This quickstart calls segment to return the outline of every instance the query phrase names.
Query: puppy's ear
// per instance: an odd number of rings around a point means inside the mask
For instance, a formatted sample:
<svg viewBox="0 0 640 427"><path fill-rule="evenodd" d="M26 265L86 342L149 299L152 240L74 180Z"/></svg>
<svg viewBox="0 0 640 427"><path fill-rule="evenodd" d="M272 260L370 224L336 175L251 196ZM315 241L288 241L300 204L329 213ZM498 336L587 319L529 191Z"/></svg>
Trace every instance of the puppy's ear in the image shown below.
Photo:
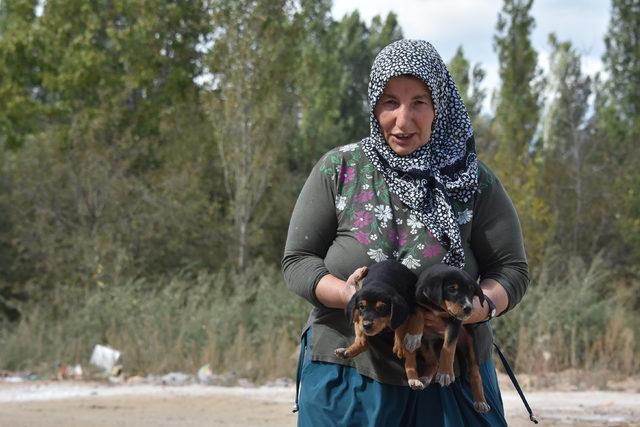
<svg viewBox="0 0 640 427"><path fill-rule="evenodd" d="M410 310L408 305L404 299L398 296L394 296L391 301L390 329L394 330L397 329L407 318L410 314Z"/></svg>
<svg viewBox="0 0 640 427"><path fill-rule="evenodd" d="M426 299L432 303L439 306L442 304L444 279L446 277L449 266L437 264L436 265L429 267L419 275L416 285L416 298L418 301Z"/></svg>
<svg viewBox="0 0 640 427"><path fill-rule="evenodd" d="M359 294L357 291L352 297L345 308L345 313L349 321L349 323L353 323L354 319L354 313L357 308L357 305Z"/></svg>
<svg viewBox="0 0 640 427"><path fill-rule="evenodd" d="M443 292L444 282L441 277L431 277L426 281L417 289L423 294L416 296L422 298L426 297L430 302L436 305L440 306L442 304L443 296L442 298Z"/></svg>

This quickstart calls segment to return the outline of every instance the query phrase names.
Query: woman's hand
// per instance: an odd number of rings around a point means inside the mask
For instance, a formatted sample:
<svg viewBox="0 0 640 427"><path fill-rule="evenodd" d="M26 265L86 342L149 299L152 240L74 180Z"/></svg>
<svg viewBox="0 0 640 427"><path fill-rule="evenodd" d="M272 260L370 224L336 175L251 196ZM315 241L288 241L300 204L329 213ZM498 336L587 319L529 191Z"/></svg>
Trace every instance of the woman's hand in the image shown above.
<svg viewBox="0 0 640 427"><path fill-rule="evenodd" d="M498 315L507 309L509 301L506 291L500 283L492 279L485 279L481 281L480 285L486 297L489 297L496 306L496 315ZM478 298L474 296L473 305L473 311L471 316L466 320L463 323L467 324L485 321L488 317L489 313L489 307L488 303L481 304Z"/></svg>
<svg viewBox="0 0 640 427"><path fill-rule="evenodd" d="M354 288L354 294L361 286L361 282L368 273L368 267L364 266L355 270L349 277L346 282L346 285Z"/></svg>
<svg viewBox="0 0 640 427"><path fill-rule="evenodd" d="M350 300L355 292L362 286L361 282L368 272L368 267L364 266L355 270L349 277L345 283L345 285L343 288L343 296L345 303L345 307Z"/></svg>
<svg viewBox="0 0 640 427"><path fill-rule="evenodd" d="M323 276L318 283L315 290L316 297L325 307L344 309L353 295L360 287L359 282L368 274L368 268L364 266L355 270L348 278L346 282L330 274Z"/></svg>

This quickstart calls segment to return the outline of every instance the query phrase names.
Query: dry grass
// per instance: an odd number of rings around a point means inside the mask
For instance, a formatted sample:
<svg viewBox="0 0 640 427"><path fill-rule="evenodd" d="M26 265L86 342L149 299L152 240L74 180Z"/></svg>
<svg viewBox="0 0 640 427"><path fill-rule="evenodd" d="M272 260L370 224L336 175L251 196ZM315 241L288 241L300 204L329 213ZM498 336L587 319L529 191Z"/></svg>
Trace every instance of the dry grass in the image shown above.
<svg viewBox="0 0 640 427"><path fill-rule="evenodd" d="M590 371L608 370L628 375L637 374L640 369L640 359L633 356L640 351L640 321L634 308L638 298L636 294L639 284L616 279L613 271L607 269L601 258L596 257L591 264L585 264L579 259L561 260L544 265L535 272L531 285L524 300L517 309L496 321L496 337L516 363L517 371L538 374L544 374L571 369L582 369Z"/></svg>
<svg viewBox="0 0 640 427"><path fill-rule="evenodd" d="M64 300L53 300L48 308L34 308L13 330L4 330L0 336L0 367L11 370L30 369L45 374L52 372L57 362L86 365L94 344L105 344L122 351L125 369L130 374L164 373L170 371L194 372L208 362L217 373L229 372L256 381L294 374L295 360L290 359L297 343L297 337L308 312L308 305L292 295L285 287L278 269L263 267L259 280L227 274L202 274L196 277L174 277L166 283L149 284L142 281L133 281L117 286L95 290L83 298L77 296L72 304ZM67 310L54 318L52 306L66 306Z"/></svg>
<svg viewBox="0 0 640 427"><path fill-rule="evenodd" d="M173 371L194 373L207 362L216 373L230 373L259 382L275 378L295 375L295 352L299 334L310 307L286 289L278 267L258 264L241 276L227 272L179 275L152 283L142 280L134 280L81 292L49 293L48 299L30 307L25 318L11 329L0 330L0 369L33 370L44 374L53 373L56 362L86 365L94 344L106 344L122 351L125 370L130 375L158 374ZM520 307L495 322L497 339L519 374L529 373L540 378L553 378L555 373L570 370L608 373L600 376L593 374L592 384L603 383L598 378L611 377L611 373L629 376L640 372L639 343L640 320L634 311L633 303L637 298L633 283L618 282L597 258L590 266L573 259L561 265L551 263L536 270L530 289Z"/></svg>

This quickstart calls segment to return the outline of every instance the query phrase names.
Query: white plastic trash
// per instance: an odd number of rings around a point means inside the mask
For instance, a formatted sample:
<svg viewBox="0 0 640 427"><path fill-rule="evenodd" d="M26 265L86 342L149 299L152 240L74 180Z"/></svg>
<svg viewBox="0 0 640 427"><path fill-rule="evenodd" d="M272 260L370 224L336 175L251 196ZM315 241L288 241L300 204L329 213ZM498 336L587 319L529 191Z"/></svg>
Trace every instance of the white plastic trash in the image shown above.
<svg viewBox="0 0 640 427"><path fill-rule="evenodd" d="M106 373L111 373L113 367L118 361L121 355L121 352L111 348L107 346L97 345L93 349L92 357L91 355L90 363L105 370Z"/></svg>

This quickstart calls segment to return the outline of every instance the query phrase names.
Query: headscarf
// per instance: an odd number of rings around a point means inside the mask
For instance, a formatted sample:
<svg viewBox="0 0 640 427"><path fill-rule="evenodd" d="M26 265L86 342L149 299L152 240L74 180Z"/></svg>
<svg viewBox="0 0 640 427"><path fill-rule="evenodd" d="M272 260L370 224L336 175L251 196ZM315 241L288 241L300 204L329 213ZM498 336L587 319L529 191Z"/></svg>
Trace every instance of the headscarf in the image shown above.
<svg viewBox="0 0 640 427"><path fill-rule="evenodd" d="M399 40L385 47L377 56L372 66L368 91L370 110L370 136L362 140L361 144L368 159L383 176L391 191L399 197L422 222L447 251L443 263L463 268L465 260L458 221L452 203L457 201L465 204L471 200L477 189L477 159L471 123L464 104L452 78L440 56L429 42L418 40ZM430 90L434 105L435 117L431 135L428 143L409 155L399 156L391 149L385 140L379 124L374 114L375 107L388 81L394 76L409 75L422 80Z"/></svg>

